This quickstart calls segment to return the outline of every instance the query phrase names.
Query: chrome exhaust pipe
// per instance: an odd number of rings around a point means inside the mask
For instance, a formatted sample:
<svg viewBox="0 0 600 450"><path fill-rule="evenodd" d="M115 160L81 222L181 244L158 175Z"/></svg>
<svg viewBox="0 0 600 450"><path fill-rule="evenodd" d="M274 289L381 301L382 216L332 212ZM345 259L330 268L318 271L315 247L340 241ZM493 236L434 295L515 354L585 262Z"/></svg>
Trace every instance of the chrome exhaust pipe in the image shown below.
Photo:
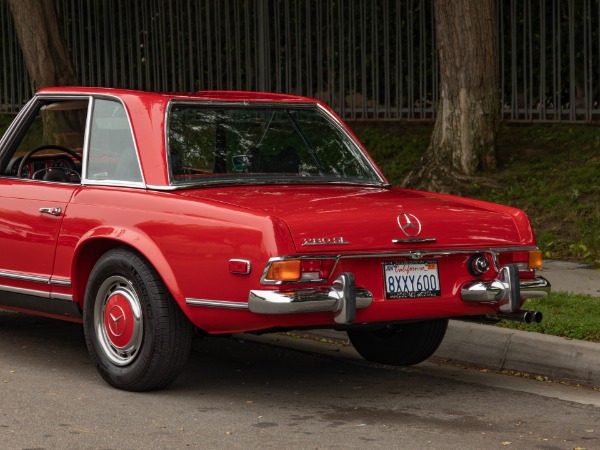
<svg viewBox="0 0 600 450"><path fill-rule="evenodd" d="M536 323L540 323L543 319L543 313L538 311L519 310L513 313L499 313L494 317L501 320L515 321L529 324Z"/></svg>
<svg viewBox="0 0 600 450"><path fill-rule="evenodd" d="M534 321L534 315L531 311L520 310L512 313L499 313L495 316L501 320L515 321L530 324Z"/></svg>

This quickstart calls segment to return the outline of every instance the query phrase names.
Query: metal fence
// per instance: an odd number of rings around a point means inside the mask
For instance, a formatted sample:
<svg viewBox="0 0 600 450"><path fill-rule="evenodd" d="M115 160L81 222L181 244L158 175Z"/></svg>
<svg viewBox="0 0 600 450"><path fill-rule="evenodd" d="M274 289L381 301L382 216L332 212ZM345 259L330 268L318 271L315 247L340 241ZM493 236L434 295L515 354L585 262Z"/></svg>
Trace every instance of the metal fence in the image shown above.
<svg viewBox="0 0 600 450"><path fill-rule="evenodd" d="M209 89L234 89L294 93L323 99L347 119L433 119L438 98L438 71L431 0L56 0L58 14L82 85L108 86L161 91L191 91ZM589 121L600 119L600 0L498 0L498 49L503 116L515 120ZM17 110L31 94L25 68L6 0L0 0L0 34L2 41L2 66L0 70L0 111Z"/></svg>

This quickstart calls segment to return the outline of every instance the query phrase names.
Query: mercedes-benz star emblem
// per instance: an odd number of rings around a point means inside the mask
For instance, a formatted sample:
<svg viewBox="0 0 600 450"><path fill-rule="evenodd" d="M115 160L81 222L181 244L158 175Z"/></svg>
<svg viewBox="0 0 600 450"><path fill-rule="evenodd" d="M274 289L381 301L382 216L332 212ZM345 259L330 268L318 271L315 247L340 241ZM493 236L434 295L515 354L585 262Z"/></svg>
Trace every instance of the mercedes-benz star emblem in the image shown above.
<svg viewBox="0 0 600 450"><path fill-rule="evenodd" d="M410 237L414 237L419 235L421 231L421 224L418 218L414 215L406 213L402 213L397 216L397 221L400 227L404 234Z"/></svg>
<svg viewBox="0 0 600 450"><path fill-rule="evenodd" d="M116 305L111 308L109 313L110 317L109 327L112 334L116 337L120 337L125 330L125 314L123 310L120 306Z"/></svg>

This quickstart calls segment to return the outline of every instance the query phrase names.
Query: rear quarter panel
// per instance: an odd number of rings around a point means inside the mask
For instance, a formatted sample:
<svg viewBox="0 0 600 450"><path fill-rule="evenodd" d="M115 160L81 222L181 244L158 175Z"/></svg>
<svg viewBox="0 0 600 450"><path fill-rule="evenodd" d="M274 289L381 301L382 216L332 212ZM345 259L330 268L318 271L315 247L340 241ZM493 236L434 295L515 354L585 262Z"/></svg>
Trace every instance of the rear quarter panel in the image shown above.
<svg viewBox="0 0 600 450"><path fill-rule="evenodd" d="M115 245L127 245L144 255L157 271L182 309L197 326L207 325L199 322L197 308L186 306L185 298L247 302L248 292L259 284L260 277L268 259L279 251L293 252L293 244L288 233L277 220L264 215L185 198L176 194L117 188L83 187L73 198L67 209L57 246L55 276L72 278L74 299L82 306L88 273L101 253ZM243 275L229 273L229 259L246 259L252 261L251 274ZM232 314L221 310L221 314Z"/></svg>

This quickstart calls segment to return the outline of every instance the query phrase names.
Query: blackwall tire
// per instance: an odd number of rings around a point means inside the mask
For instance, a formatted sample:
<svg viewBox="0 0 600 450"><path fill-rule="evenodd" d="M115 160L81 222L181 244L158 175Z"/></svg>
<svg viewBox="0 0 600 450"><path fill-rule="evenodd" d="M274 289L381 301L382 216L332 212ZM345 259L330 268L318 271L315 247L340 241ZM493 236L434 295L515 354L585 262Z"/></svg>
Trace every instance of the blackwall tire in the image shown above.
<svg viewBox="0 0 600 450"><path fill-rule="evenodd" d="M92 270L87 284L83 311L84 331L88 350L100 374L108 383L117 388L130 391L142 391L164 388L173 381L182 371L190 352L193 334L193 327L169 293L155 269L140 255L128 249L114 249L103 255L97 262Z"/></svg>
<svg viewBox="0 0 600 450"><path fill-rule="evenodd" d="M391 325L375 330L349 330L348 335L351 342L359 354L368 361L397 366L408 366L417 364L427 359L437 350L445 335L449 319L433 319L430 320Z"/></svg>

